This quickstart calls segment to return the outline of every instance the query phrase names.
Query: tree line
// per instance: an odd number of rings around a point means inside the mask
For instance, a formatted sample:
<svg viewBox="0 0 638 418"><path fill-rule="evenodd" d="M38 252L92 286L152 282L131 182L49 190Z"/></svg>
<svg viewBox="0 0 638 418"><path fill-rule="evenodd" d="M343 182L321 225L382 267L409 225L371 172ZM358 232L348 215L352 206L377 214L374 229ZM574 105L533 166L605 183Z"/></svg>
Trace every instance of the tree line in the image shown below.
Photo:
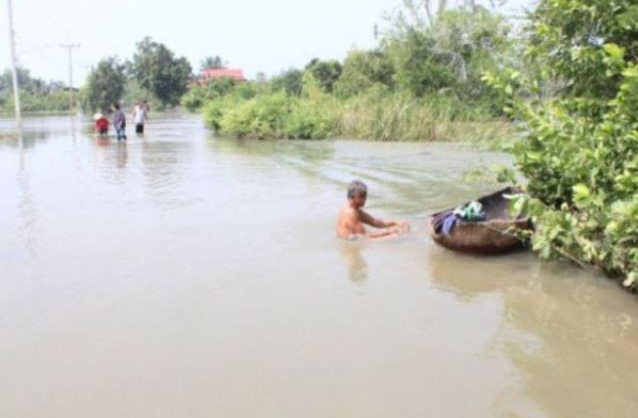
<svg viewBox="0 0 638 418"><path fill-rule="evenodd" d="M24 112L34 112L68 111L70 106L68 86L63 82L57 81L48 81L32 76L29 70L19 67L16 72L20 89L21 107ZM11 70L5 69L0 76L0 112L7 114L14 112L13 82Z"/></svg>
<svg viewBox="0 0 638 418"><path fill-rule="evenodd" d="M105 111L126 97L129 101L150 100L162 107L171 107L178 104L183 94L187 91L192 75L192 66L185 57L178 57L166 46L147 37L136 44L136 50L131 60L122 62L116 57L103 58L90 72L81 93L83 106L88 110L94 111L98 110Z"/></svg>
<svg viewBox="0 0 638 418"><path fill-rule="evenodd" d="M291 68L269 78L262 76L251 82L241 84L229 79L194 85L182 99L182 104L191 110L202 109L206 121L211 128L227 134L252 137L317 138L336 136L386 140L457 139L459 135L467 137L501 135L508 129L499 120L507 116L503 113L504 95L485 81L484 74L498 70L516 58L516 37L508 20L493 10L469 0L456 2L425 0L418 1L404 0L400 7L385 17L385 30L377 30L377 45L370 49L357 49L350 51L344 60L314 58L302 68ZM482 123L480 129L474 122Z"/></svg>

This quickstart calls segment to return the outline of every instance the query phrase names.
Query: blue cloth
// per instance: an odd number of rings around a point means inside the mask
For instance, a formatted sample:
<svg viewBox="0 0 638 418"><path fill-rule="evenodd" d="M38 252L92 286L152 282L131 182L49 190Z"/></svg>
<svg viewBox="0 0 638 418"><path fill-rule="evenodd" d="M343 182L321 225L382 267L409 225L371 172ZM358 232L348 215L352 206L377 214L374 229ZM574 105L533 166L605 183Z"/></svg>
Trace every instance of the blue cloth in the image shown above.
<svg viewBox="0 0 638 418"><path fill-rule="evenodd" d="M441 231L444 235L448 235L454 228L459 219L459 217L455 214L453 213L449 215L443 220Z"/></svg>

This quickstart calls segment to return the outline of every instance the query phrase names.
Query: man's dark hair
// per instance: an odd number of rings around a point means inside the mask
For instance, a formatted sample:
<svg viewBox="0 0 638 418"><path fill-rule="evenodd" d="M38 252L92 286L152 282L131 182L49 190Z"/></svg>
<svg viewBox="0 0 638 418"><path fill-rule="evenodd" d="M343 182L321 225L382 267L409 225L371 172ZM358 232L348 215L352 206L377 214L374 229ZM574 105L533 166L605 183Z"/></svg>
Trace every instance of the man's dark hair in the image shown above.
<svg viewBox="0 0 638 418"><path fill-rule="evenodd" d="M347 197L348 199L352 199L359 196L366 196L367 194L367 188L366 184L359 180L354 180L349 184L347 193Z"/></svg>

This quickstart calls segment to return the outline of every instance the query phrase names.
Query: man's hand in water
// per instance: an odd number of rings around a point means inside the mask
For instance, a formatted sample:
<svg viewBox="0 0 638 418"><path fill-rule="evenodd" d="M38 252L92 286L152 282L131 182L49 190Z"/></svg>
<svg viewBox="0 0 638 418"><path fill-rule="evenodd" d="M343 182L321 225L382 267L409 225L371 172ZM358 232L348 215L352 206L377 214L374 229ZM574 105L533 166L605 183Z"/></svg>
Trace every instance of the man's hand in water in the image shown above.
<svg viewBox="0 0 638 418"><path fill-rule="evenodd" d="M396 225L404 231L407 232L411 230L411 224L407 221L398 221L398 225Z"/></svg>
<svg viewBox="0 0 638 418"><path fill-rule="evenodd" d="M402 221L393 220L389 221L386 221L392 224L393 225L387 229L393 230L396 234L406 233L410 231L411 227L410 223L407 221Z"/></svg>
<svg viewBox="0 0 638 418"><path fill-rule="evenodd" d="M409 222L405 221L399 221L395 227L394 227L397 231L398 234L402 234L407 233L409 232L411 228L411 224Z"/></svg>
<svg viewBox="0 0 638 418"><path fill-rule="evenodd" d="M384 228L379 231L376 231L368 234L368 236L373 238L386 237L394 237L406 234L410 231L410 223L406 221L396 221L392 220L387 222L392 222L392 226Z"/></svg>

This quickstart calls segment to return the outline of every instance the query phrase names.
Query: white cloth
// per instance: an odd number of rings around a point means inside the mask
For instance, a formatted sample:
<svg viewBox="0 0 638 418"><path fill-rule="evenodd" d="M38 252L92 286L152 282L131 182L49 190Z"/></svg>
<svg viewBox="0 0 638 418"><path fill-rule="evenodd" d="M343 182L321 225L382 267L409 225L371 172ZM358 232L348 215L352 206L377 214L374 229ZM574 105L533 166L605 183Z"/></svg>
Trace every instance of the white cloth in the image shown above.
<svg viewBox="0 0 638 418"><path fill-rule="evenodd" d="M137 106L135 107L134 116L134 123L137 124L144 124L144 123L147 118L147 111L145 107L143 106Z"/></svg>

